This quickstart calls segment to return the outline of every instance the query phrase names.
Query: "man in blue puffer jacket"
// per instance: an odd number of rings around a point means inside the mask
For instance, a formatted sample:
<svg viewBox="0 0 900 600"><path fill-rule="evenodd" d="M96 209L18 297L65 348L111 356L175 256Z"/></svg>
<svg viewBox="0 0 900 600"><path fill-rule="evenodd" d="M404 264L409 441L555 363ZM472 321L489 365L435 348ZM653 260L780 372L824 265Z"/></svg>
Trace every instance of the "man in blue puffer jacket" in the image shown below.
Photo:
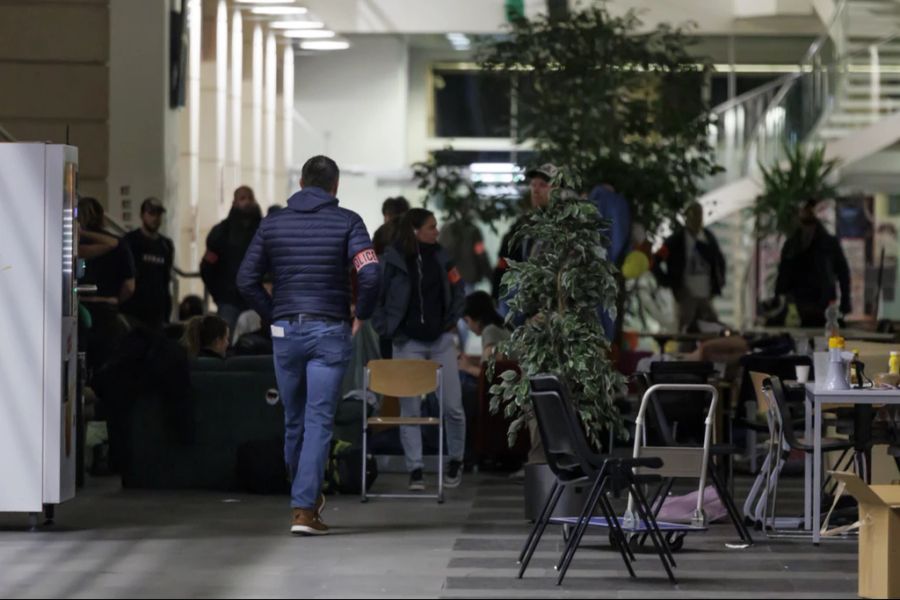
<svg viewBox="0 0 900 600"><path fill-rule="evenodd" d="M356 213L338 206L339 169L333 160L324 156L316 156L307 161L302 170L300 191L289 198L287 208L270 215L263 220L245 256L237 277L238 288L248 302L267 322L271 322L276 375L285 413L285 458L292 481L292 533L323 535L329 530L320 518L325 498L321 494L325 463L329 453L334 418L342 380L351 356L351 319L353 334L374 311L379 293L380 271L370 237L361 218ZM355 320L351 314L350 265L359 274ZM272 274L274 286L271 297L261 283L266 273Z"/></svg>

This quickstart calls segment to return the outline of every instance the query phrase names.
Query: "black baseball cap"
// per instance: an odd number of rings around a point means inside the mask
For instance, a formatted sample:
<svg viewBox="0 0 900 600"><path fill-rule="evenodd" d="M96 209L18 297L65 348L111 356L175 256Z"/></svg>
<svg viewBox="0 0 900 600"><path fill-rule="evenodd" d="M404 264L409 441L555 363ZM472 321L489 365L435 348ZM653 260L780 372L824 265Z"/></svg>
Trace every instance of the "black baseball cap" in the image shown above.
<svg viewBox="0 0 900 600"><path fill-rule="evenodd" d="M166 212L166 209L162 203L158 198L154 197L147 197L143 202L141 206L141 213L148 212L157 212L159 213Z"/></svg>

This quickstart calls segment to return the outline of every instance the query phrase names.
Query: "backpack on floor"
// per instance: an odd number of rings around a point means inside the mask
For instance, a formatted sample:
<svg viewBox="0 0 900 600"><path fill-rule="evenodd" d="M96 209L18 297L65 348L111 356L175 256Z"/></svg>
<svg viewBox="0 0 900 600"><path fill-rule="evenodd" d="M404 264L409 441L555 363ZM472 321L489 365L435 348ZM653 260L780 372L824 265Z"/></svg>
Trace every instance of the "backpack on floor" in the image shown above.
<svg viewBox="0 0 900 600"><path fill-rule="evenodd" d="M329 459L327 463L323 488L324 493L360 494L362 490L362 463L361 448L345 441L339 440L333 440ZM373 455L366 455L366 486L367 492L378 475L377 463Z"/></svg>

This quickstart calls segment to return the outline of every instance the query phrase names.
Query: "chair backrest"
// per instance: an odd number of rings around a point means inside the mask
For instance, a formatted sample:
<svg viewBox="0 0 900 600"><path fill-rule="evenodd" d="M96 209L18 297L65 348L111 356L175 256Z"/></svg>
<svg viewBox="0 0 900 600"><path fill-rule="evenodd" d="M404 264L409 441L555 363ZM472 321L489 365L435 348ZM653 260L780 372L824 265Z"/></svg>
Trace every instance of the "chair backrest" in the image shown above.
<svg viewBox="0 0 900 600"><path fill-rule="evenodd" d="M770 376L767 381L772 397L776 403L775 407L780 417L781 423L781 429L784 435L784 439L790 448L800 450L805 449L797 437L793 424L793 420L781 380L776 376Z"/></svg>
<svg viewBox="0 0 900 600"><path fill-rule="evenodd" d="M652 395L650 409L649 429L653 436L649 442L653 445L677 446L688 444L701 446L704 438L705 422L709 407L709 395L704 392L673 392L663 391ZM702 361L668 361L651 363L649 381L651 385L662 384L707 384L716 371L713 363Z"/></svg>
<svg viewBox="0 0 900 600"><path fill-rule="evenodd" d="M772 376L768 374L752 371L749 374L753 387L757 404L757 413L761 415L767 414L769 407L769 398L765 391L766 381Z"/></svg>
<svg viewBox="0 0 900 600"><path fill-rule="evenodd" d="M765 373L783 380L794 379L796 375L796 366L810 366L809 380L815 380L813 359L806 355L795 355L775 356L755 354L749 354L740 359L744 372L742 379L739 400L740 404L756 399L756 387L749 376L750 372Z"/></svg>
<svg viewBox="0 0 900 600"><path fill-rule="evenodd" d="M587 459L593 452L585 434L579 417L569 397L568 391L565 385L557 376L550 374L540 374L530 378L532 394L553 394L555 403L550 407L554 413L554 417L561 424L556 435L565 436L566 441L563 446L570 454L566 457L566 461L575 461L581 465L581 472L588 472L590 468ZM548 447L545 442L545 452Z"/></svg>
<svg viewBox="0 0 900 600"><path fill-rule="evenodd" d="M549 391L532 391L531 400L534 413L548 466L558 479L567 481L583 477L584 473L581 467L582 461L577 452L571 436L571 428L563 407L564 401L557 392Z"/></svg>
<svg viewBox="0 0 900 600"><path fill-rule="evenodd" d="M439 363L429 360L407 359L397 359L393 360L373 360L368 363L368 389L373 392L384 395L402 397L412 397L421 396L435 391L438 386L438 372L441 368Z"/></svg>

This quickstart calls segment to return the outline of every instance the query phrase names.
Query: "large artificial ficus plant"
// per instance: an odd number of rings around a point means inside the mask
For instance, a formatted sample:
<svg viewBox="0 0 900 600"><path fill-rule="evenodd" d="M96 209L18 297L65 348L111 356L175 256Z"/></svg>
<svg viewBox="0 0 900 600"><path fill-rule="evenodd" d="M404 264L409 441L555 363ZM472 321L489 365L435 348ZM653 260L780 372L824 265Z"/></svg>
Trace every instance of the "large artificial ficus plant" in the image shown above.
<svg viewBox="0 0 900 600"><path fill-rule="evenodd" d="M763 180L764 188L763 193L758 197L753 209L757 225L757 233L761 238L773 234L790 235L798 228L799 208L805 202L811 199L819 201L835 197L836 189L828 182L839 161L826 159L824 146L813 147L807 150L799 144L784 147L785 160L769 168L759 165Z"/></svg>
<svg viewBox="0 0 900 600"><path fill-rule="evenodd" d="M598 307L614 307L617 292L616 267L606 258L608 241L603 232L610 225L600 215L595 206L566 189L579 189L580 183L576 176L564 170L556 179L549 206L530 213L514 234L513 244L529 241L534 250L526 262L510 262L510 267L502 280L501 293L509 297L509 321L524 319L524 324L516 328L509 340L498 345L496 352L516 359L522 372L506 371L500 375L501 382L491 387L491 408L512 418L509 434L511 443L525 423L530 402L528 377L540 373L551 373L559 376L566 385L591 441L600 447L602 431L623 432L622 420L612 400L624 389L624 377L614 369L610 356L610 345L604 334L598 312ZM493 359L488 374L493 377Z"/></svg>
<svg viewBox="0 0 900 600"><path fill-rule="evenodd" d="M479 53L481 67L509 75L515 88L518 108L515 131L521 140L531 140L541 160L570 168L581 174L588 187L607 182L632 202L633 217L652 233L665 221L675 221L687 203L699 197L702 180L718 171L709 139L711 117L702 92L711 64L689 52L693 40L684 29L663 25L647 30L633 10L622 16L612 16L603 2L573 11L564 20L547 17L514 20L510 35L486 41Z"/></svg>
<svg viewBox="0 0 900 600"><path fill-rule="evenodd" d="M461 222L474 225L483 224L496 233L498 221L515 215L518 199L508 195L487 194L483 184L472 180L466 170L458 166L440 163L436 158L432 157L428 160L412 164L414 179L417 183L418 188L425 191L425 208L434 207L441 212L443 223Z"/></svg>

